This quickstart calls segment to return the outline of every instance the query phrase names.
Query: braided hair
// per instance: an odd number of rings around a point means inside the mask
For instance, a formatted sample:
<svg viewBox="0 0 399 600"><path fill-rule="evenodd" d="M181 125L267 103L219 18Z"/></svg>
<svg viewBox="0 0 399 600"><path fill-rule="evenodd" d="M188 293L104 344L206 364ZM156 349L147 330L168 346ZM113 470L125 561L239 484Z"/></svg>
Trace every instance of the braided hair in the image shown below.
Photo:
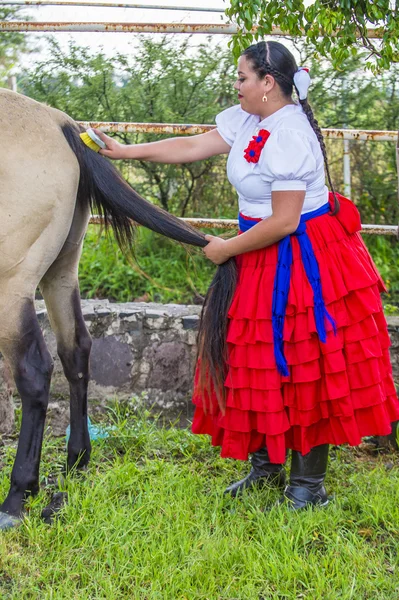
<svg viewBox="0 0 399 600"><path fill-rule="evenodd" d="M335 215L339 210L339 203L333 186L329 169L327 154L322 132L310 106L307 99L301 100L297 89L294 84L294 75L298 69L295 59L291 52L281 43L274 41L263 42L265 41L249 46L242 54L251 62L252 68L261 80L268 74L272 75L285 96L291 98L294 87L305 114L319 142L323 157L329 185L334 197L334 209L331 214Z"/></svg>

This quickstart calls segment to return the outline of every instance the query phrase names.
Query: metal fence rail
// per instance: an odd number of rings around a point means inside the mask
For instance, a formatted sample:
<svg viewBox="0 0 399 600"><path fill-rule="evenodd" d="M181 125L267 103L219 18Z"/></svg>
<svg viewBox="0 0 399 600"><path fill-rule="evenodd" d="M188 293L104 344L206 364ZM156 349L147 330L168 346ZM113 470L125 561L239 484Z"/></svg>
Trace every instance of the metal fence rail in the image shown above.
<svg viewBox="0 0 399 600"><path fill-rule="evenodd" d="M214 129L216 125L206 124L176 124L154 123L116 122L78 121L85 128L93 127L107 133L148 133L182 135L193 135L207 132ZM342 129L322 129L323 134L327 139L370 141L386 141L395 142L398 138L398 131L393 131Z"/></svg>
<svg viewBox="0 0 399 600"><path fill-rule="evenodd" d="M238 230L238 220L232 219L216 219L194 218L181 218L180 220L189 224L196 228L202 228L228 230ZM371 234L389 236L398 236L398 226L390 225L362 224L362 228L361 232L365 234ZM100 225L101 224L105 224L103 218L97 215L93 215L90 219L90 224Z"/></svg>
<svg viewBox="0 0 399 600"><path fill-rule="evenodd" d="M102 7L124 8L145 9L168 10L190 11L197 12L224 13L225 9L198 7L200 6L193 7L171 6L155 4L135 4L129 3L101 2L79 1L77 2L61 0L46 1L38 0L14 0L10 1L1 1L0 6L39 6L69 6Z"/></svg>
<svg viewBox="0 0 399 600"><path fill-rule="evenodd" d="M239 30L235 24L197 24L175 23L121 23L99 22L40 22L18 21L0 21L0 31L11 32L11 31L28 32L50 31L67 32L116 32L161 33L214 34L233 35ZM383 28L374 28L368 30L368 37L374 39L381 39L384 34ZM278 28L273 28L269 35L278 35L276 36L289 35ZM254 26L251 31L255 34L258 27Z"/></svg>

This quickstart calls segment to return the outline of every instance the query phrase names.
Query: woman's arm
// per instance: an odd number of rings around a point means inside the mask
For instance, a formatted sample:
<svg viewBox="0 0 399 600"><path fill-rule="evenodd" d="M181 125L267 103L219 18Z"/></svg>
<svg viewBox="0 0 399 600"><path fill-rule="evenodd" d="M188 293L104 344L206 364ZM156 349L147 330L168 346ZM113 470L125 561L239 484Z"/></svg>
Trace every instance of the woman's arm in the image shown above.
<svg viewBox="0 0 399 600"><path fill-rule="evenodd" d="M277 191L272 193L272 206L273 214L269 217L261 221L244 233L238 236L225 240L221 238L207 235L206 238L209 242L203 250L207 257L216 264L221 264L231 257L253 250L257 250L275 243L296 230L300 220L302 208L305 196L305 191Z"/></svg>
<svg viewBox="0 0 399 600"><path fill-rule="evenodd" d="M188 137L172 138L156 142L131 145L123 145L96 129L95 131L100 138L106 143L107 148L99 151L101 154L112 159L138 159L153 162L173 164L178 164L202 160L214 155L229 153L230 147L223 139L216 129L203 134Z"/></svg>

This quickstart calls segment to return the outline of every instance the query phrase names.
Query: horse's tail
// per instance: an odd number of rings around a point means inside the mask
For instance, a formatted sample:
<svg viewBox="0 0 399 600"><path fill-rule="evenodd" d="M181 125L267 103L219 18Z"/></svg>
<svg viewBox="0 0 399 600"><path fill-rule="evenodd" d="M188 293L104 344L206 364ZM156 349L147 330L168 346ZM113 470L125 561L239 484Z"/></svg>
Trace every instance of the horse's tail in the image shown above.
<svg viewBox="0 0 399 600"><path fill-rule="evenodd" d="M71 122L66 122L61 127L66 140L77 158L80 168L80 178L78 192L78 201L90 203L90 207L103 217L106 227L111 226L120 247L126 251L132 247L135 227L132 220L154 231L180 242L202 247L207 245L204 234L196 230L169 213L147 201L131 188L110 161L87 147L79 137L79 133L84 129ZM226 336L228 312L236 285L236 268L235 259L231 259L218 268L206 296L201 318L198 340L198 355L200 359L199 378L199 390L204 393L211 380L220 405L224 409L224 390L223 381L226 368L227 348Z"/></svg>
<svg viewBox="0 0 399 600"><path fill-rule="evenodd" d="M138 223L175 240L197 246L204 247L207 243L203 234L172 215L142 198L123 178L110 161L87 147L82 141L79 136L80 131L77 125L67 122L62 125L62 131L69 145L76 156L80 167L80 178L78 192L78 200L84 202L89 200L91 209L95 209L98 214L103 217L106 228L112 227L119 245L125 250L131 249L133 243L135 227L131 220Z"/></svg>

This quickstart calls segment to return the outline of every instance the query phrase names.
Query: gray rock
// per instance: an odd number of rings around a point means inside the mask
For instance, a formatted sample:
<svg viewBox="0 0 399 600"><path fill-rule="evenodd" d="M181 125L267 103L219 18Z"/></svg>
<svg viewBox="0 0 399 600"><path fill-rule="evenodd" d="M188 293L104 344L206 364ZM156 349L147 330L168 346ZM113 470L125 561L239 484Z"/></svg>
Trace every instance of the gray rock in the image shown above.
<svg viewBox="0 0 399 600"><path fill-rule="evenodd" d="M163 391L174 390L178 392L185 390L190 390L191 384L191 374L190 355L189 350L185 344L179 341L174 341L157 344L149 348L145 353L146 361L152 365L152 368L148 380L148 387Z"/></svg>
<svg viewBox="0 0 399 600"><path fill-rule="evenodd" d="M90 367L91 377L97 384L117 387L122 386L129 381L133 356L132 352L128 344L117 340L114 336L93 339L93 343L90 360Z"/></svg>
<svg viewBox="0 0 399 600"><path fill-rule="evenodd" d="M200 317L197 315L191 315L189 316L184 316L182 319L183 324L183 328L186 330L191 329L198 329L199 325Z"/></svg>

